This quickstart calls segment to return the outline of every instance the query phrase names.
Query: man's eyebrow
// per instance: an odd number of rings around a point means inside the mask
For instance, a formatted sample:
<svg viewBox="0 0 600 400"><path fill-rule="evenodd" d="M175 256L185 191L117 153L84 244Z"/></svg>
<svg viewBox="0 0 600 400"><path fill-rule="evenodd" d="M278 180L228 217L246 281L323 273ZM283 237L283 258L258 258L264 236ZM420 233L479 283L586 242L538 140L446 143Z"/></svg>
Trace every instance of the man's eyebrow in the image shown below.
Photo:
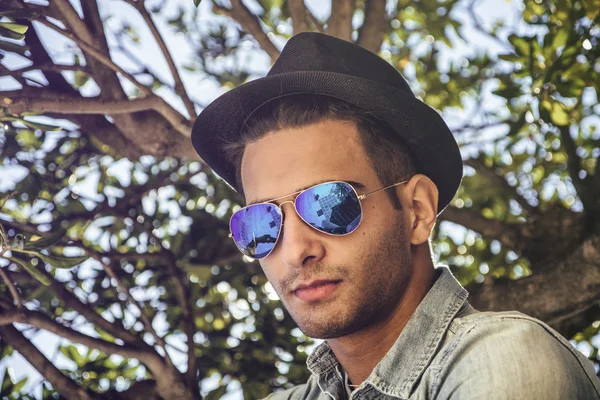
<svg viewBox="0 0 600 400"><path fill-rule="evenodd" d="M356 189L365 189L366 187L365 185L359 182L351 180L329 179L325 179L318 181L306 186L297 189L287 195L277 197L276 199L286 197L294 193L297 193L305 190L309 188L323 183L330 182L335 182L339 181L348 183ZM272 197L268 199L257 200L247 203L246 206L254 205L252 204L266 203L270 202L274 200Z"/></svg>

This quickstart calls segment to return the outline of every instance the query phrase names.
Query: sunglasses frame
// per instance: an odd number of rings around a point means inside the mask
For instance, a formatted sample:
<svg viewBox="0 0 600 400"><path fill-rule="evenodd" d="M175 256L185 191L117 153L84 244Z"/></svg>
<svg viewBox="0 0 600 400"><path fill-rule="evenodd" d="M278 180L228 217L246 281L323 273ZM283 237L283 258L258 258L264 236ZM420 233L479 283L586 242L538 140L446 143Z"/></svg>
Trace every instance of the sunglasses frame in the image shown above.
<svg viewBox="0 0 600 400"><path fill-rule="evenodd" d="M409 180L404 180L361 195L359 195L355 188L349 183L344 181L337 180L319 183L302 190L259 203L255 203L244 207L232 214L230 218L229 225L230 232L228 237L233 239L234 243L240 252L247 257L254 259L262 259L269 256L277 246L282 231L284 219L284 214L282 208L283 204L292 203L295 212L305 224L320 233L336 237L348 235L356 231L362 222L363 209L362 208L362 201L371 195L400 185L409 182ZM350 232L341 234L337 234L325 232L313 226L304 219L297 210L296 201L301 194L318 186L333 183L342 183L348 185L353 191L357 197L361 215L360 221L354 230ZM234 216L246 208L262 204L274 206L278 208L282 217L279 225L277 237L272 249L262 257L257 258L246 255L234 239L231 224ZM293 200L285 201L279 204L272 203L278 200L283 199L290 196L294 196Z"/></svg>

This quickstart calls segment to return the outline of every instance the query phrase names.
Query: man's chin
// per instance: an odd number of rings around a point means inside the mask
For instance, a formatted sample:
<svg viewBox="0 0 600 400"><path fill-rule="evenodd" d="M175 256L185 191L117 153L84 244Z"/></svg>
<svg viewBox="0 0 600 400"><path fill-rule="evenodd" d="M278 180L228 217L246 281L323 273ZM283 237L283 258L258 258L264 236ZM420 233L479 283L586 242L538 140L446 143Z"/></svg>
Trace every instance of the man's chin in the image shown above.
<svg viewBox="0 0 600 400"><path fill-rule="evenodd" d="M300 327L298 328L308 337L312 339L318 339L322 340L333 339L345 336L343 333L341 334L328 328L322 329L316 328L312 328L304 329Z"/></svg>
<svg viewBox="0 0 600 400"><path fill-rule="evenodd" d="M307 336L314 339L332 339L346 336L355 332L360 329L359 324L344 319L342 320L336 320L333 316L337 313L332 313L327 316L317 321L314 316L309 316L305 319L299 320L294 318L294 320L298 326L299 329ZM338 318L340 315L338 312L337 314Z"/></svg>

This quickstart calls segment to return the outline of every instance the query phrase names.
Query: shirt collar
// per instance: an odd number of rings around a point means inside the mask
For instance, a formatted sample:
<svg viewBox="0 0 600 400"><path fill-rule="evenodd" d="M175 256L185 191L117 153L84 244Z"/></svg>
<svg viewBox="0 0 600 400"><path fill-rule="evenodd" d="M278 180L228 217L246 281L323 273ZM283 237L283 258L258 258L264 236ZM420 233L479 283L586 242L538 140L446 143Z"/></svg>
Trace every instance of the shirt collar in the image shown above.
<svg viewBox="0 0 600 400"><path fill-rule="evenodd" d="M408 398L414 385L428 366L436 352L451 322L462 307L466 306L468 293L455 278L447 266L438 266L436 270L441 271L436 281L415 311L392 347L377 365L365 382L381 392L390 396L402 398ZM307 367L314 374L321 375L334 368L339 364L326 340L316 348L307 360Z"/></svg>

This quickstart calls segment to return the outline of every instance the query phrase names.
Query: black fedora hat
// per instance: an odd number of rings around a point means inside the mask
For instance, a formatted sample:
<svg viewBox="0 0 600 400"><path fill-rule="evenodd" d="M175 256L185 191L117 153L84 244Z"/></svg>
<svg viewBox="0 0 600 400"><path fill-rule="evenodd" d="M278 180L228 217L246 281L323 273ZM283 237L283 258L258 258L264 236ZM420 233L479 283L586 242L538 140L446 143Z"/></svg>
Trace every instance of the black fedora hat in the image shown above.
<svg viewBox="0 0 600 400"><path fill-rule="evenodd" d="M289 39L280 56L266 76L244 84L218 97L200 113L194 124L191 137L194 148L206 163L234 189L237 175L234 166L225 155L224 145L235 141L244 133L243 129L246 119L263 105L275 99L294 94L317 94L333 97L369 111L392 127L401 139L413 152L422 171L437 185L439 193L438 214L448 205L459 187L462 177L462 159L456 142L449 128L436 111L415 97L407 82L395 68L375 54L352 43L320 33L301 33Z"/></svg>

